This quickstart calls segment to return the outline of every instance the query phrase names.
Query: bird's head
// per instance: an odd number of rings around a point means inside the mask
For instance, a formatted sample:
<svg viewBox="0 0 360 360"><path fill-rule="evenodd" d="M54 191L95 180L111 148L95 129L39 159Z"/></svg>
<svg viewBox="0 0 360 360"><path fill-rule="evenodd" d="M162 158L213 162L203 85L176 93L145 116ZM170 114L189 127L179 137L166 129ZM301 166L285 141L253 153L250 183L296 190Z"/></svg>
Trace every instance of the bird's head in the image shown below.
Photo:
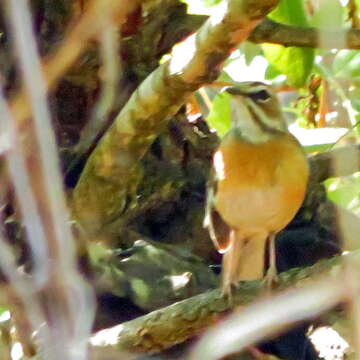
<svg viewBox="0 0 360 360"><path fill-rule="evenodd" d="M260 82L244 82L230 87L226 87L223 91L231 95L231 107L232 127L240 130L241 134L251 142L261 142L266 141L271 136L280 132L287 132L287 127L286 122L281 110L279 102L272 87Z"/></svg>

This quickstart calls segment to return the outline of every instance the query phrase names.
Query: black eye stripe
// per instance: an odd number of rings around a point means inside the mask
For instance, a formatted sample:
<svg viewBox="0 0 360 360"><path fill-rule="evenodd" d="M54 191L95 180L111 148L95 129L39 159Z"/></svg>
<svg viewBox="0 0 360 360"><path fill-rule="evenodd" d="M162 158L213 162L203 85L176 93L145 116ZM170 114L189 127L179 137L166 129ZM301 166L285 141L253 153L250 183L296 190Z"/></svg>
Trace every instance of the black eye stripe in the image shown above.
<svg viewBox="0 0 360 360"><path fill-rule="evenodd" d="M264 89L253 93L248 94L248 95L252 100L257 101L266 101L270 98L270 94Z"/></svg>

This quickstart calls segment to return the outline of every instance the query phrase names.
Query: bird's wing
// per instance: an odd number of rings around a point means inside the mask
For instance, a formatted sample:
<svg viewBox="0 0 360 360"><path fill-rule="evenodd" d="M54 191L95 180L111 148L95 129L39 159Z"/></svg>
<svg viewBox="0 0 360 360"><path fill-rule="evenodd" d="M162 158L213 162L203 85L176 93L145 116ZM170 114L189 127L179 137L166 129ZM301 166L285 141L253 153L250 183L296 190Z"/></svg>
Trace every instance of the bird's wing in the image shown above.
<svg viewBox="0 0 360 360"><path fill-rule="evenodd" d="M223 220L221 216L216 209L214 205L214 201L216 194L216 178L214 172L212 172L209 179L207 189L207 197L204 222L204 227L208 229L210 237L218 251L221 253L225 253L228 249L230 245L230 232L231 230L228 224Z"/></svg>

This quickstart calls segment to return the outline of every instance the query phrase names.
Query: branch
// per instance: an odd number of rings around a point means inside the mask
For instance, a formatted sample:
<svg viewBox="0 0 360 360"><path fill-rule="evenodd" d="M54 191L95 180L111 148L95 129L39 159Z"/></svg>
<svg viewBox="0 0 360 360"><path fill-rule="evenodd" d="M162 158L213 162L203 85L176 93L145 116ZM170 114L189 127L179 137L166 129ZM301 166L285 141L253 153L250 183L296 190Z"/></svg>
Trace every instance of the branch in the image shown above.
<svg viewBox="0 0 360 360"><path fill-rule="evenodd" d="M122 214L130 204L128 203L129 194L136 198L135 190L141 175L139 168L139 161L144 155L156 137L164 128L170 117L176 113L190 94L203 85L214 80L218 75L224 62L231 52L240 42L245 40L262 18L277 4L277 0L229 0L223 4L225 9L209 19L199 30L195 37L188 38L178 49L171 60L162 65L147 78L133 95L117 117L114 123L102 139L90 157L74 191L73 204L74 216L89 234L97 234L104 225L112 221Z"/></svg>
<svg viewBox="0 0 360 360"><path fill-rule="evenodd" d="M350 29L332 30L326 29L308 28L282 24L273 21L269 19L265 19L261 24L259 24L251 34L249 40L255 43L271 43L286 46L291 46L334 49L360 49L360 29Z"/></svg>
<svg viewBox="0 0 360 360"><path fill-rule="evenodd" d="M360 145L349 145L314 155L309 158L311 170L311 178L310 183L314 184L322 182L330 177L339 176L347 176L352 174L360 169Z"/></svg>
<svg viewBox="0 0 360 360"><path fill-rule="evenodd" d="M266 291L266 286L263 282L252 281L243 283L234 290L230 304L229 299L223 297L219 289L212 290L150 313L131 321L123 323L112 328L100 331L93 336L91 343L94 348L115 349L122 351L155 353L160 352L199 334L208 327L216 322L220 317L225 315L232 308L248 305ZM280 274L279 279L278 289L281 290L291 286L297 287L301 286L305 289L298 289L301 291L309 288L309 278L313 276L322 284L323 277L334 275L340 270L342 257L337 257L324 261L322 261L308 268L296 269ZM339 298L340 291L335 285L333 291L335 300ZM355 252L350 256L359 258L359 252ZM311 285L318 284L315 279ZM327 283L333 285L334 280Z"/></svg>

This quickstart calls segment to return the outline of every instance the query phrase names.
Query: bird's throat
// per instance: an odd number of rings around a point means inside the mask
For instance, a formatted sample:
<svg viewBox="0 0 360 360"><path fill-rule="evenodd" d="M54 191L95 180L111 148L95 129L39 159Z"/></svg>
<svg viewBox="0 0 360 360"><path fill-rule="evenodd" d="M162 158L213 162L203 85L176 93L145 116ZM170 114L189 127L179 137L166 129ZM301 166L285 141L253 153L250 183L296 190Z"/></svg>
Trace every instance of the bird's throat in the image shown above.
<svg viewBox="0 0 360 360"><path fill-rule="evenodd" d="M270 127L268 119L263 118L266 116L261 110L255 112L253 108L254 106L247 103L246 99L240 99L238 97L232 101L231 106L232 128L237 135L248 142L254 144L259 144L264 143L277 136L282 132L286 132L286 131Z"/></svg>
<svg viewBox="0 0 360 360"><path fill-rule="evenodd" d="M271 137L271 133L267 132L255 118L245 103L239 102L237 98L236 100L232 101L231 107L232 125L232 129L239 135L244 139L249 142L254 144L261 143L268 141Z"/></svg>

